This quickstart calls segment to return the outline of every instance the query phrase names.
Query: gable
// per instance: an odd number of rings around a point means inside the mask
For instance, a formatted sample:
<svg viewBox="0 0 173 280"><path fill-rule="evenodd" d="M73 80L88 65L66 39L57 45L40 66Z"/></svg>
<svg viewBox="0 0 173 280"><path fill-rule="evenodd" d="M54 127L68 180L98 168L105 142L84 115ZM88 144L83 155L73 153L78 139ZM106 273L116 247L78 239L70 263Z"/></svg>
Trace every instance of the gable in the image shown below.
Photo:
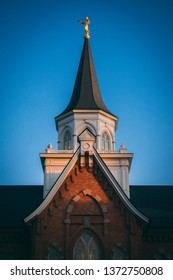
<svg viewBox="0 0 173 280"><path fill-rule="evenodd" d="M123 206L140 220L144 222L148 222L148 219L140 212L135 208L123 191L105 164L95 150L93 150L93 162L92 160L93 167L91 167L91 162L87 161L92 157L85 153L84 156L80 155L80 151L78 147L78 149L71 160L55 183L48 195L40 206L30 215L26 219L25 217L25 222L27 222L33 218L41 213L53 200L57 193L62 197L62 194L60 190L65 181L72 180L73 175L70 173L74 173L76 174L74 170L78 169L80 170L84 169L88 169L89 173L92 171L94 175L99 186L102 186L102 177L105 183L104 188L108 192L107 196L113 197L116 196ZM83 187L76 185L75 190L76 188L76 194L80 191L86 188L86 181L83 175L82 177ZM90 177L87 184L90 186L92 185ZM82 157L83 159L82 167L80 164ZM106 189L105 185L110 186Z"/></svg>
<svg viewBox="0 0 173 280"><path fill-rule="evenodd" d="M38 259L43 257L45 248L48 248L52 246L56 240L58 250L64 248L64 244L68 249L62 249L68 254L65 258L69 259L73 258L72 254L76 243L84 233L88 233L91 236L95 236L98 241L98 244L103 244L106 251L110 253L110 249L106 248L105 242L109 241L110 248L113 248L117 246L116 244L123 244L127 249L129 246L129 232L136 234L141 234L144 222L140 217L133 213L127 206L110 183L106 175L103 173L96 160L93 161L93 167L88 165L87 156L85 154L85 167L80 165L80 155L72 168L62 183L56 191L49 202L42 211L29 220L34 229L36 229L36 235L34 236L36 247L35 251ZM39 244L43 244L41 253Z"/></svg>

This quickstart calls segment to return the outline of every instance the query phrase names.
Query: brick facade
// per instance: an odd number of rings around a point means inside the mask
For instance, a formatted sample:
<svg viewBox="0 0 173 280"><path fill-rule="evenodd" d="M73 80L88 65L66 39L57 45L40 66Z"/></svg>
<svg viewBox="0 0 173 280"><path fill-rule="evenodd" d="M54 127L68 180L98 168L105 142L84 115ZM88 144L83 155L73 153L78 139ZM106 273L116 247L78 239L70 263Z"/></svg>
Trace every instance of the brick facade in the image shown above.
<svg viewBox="0 0 173 280"><path fill-rule="evenodd" d="M123 204L109 184L106 178L95 164L92 169L86 167L80 168L78 162L68 176L50 203L38 217L32 223L33 238L32 242L34 259L47 259L51 247L55 247L58 251L61 259L73 259L73 249L77 240L83 232L91 232L95 236L98 241L102 256L102 259L112 259L119 251L119 258L134 259L138 259L141 252L141 238L144 226Z"/></svg>

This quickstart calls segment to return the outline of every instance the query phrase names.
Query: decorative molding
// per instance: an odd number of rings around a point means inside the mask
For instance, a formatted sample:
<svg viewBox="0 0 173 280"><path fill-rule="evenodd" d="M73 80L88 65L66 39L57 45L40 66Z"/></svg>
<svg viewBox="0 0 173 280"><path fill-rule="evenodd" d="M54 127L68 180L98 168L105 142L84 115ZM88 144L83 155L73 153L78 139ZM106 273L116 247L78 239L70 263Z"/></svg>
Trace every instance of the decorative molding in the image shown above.
<svg viewBox="0 0 173 280"><path fill-rule="evenodd" d="M80 196L78 195L76 195L73 199L74 202L78 202L76 201L80 200Z"/></svg>
<svg viewBox="0 0 173 280"><path fill-rule="evenodd" d="M65 219L64 222L66 224L70 224L70 219Z"/></svg>
<svg viewBox="0 0 173 280"><path fill-rule="evenodd" d="M86 189L84 190L83 191L84 195L90 195L91 194L91 190L90 189Z"/></svg>
<svg viewBox="0 0 173 280"><path fill-rule="evenodd" d="M99 203L101 200L101 199L98 194L97 196L96 194L95 198Z"/></svg>
<svg viewBox="0 0 173 280"><path fill-rule="evenodd" d="M71 213L73 208L73 205L69 205L67 209L67 213Z"/></svg>

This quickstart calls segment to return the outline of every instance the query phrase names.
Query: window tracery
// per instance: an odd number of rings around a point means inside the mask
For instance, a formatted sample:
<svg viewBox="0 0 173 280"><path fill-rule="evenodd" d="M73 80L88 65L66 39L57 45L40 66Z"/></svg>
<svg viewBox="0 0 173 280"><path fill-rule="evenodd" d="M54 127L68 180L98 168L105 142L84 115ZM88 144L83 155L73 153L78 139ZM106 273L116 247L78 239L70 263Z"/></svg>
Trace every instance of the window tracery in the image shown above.
<svg viewBox="0 0 173 280"><path fill-rule="evenodd" d="M74 247L73 258L73 259L80 260L97 260L101 259L101 252L100 247L96 238L89 232L84 232L79 238L76 243Z"/></svg>
<svg viewBox="0 0 173 280"><path fill-rule="evenodd" d="M66 132L64 136L64 150L70 150L71 148L71 135L69 131L66 131Z"/></svg>
<svg viewBox="0 0 173 280"><path fill-rule="evenodd" d="M101 143L101 149L104 150L110 150L110 139L106 131L102 134Z"/></svg>

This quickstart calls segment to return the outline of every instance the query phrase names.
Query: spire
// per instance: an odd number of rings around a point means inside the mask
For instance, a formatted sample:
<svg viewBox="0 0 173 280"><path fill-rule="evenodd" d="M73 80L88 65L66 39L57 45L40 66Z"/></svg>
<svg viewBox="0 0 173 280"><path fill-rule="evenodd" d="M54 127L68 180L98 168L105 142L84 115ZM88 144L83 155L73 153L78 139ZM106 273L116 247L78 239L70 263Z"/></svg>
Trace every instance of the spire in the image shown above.
<svg viewBox="0 0 173 280"><path fill-rule="evenodd" d="M91 52L88 38L85 38L82 53L78 70L74 87L71 99L67 107L63 112L61 115L68 112L72 110L102 110L110 114L111 114L107 108L106 107L102 99L97 79L93 61Z"/></svg>

